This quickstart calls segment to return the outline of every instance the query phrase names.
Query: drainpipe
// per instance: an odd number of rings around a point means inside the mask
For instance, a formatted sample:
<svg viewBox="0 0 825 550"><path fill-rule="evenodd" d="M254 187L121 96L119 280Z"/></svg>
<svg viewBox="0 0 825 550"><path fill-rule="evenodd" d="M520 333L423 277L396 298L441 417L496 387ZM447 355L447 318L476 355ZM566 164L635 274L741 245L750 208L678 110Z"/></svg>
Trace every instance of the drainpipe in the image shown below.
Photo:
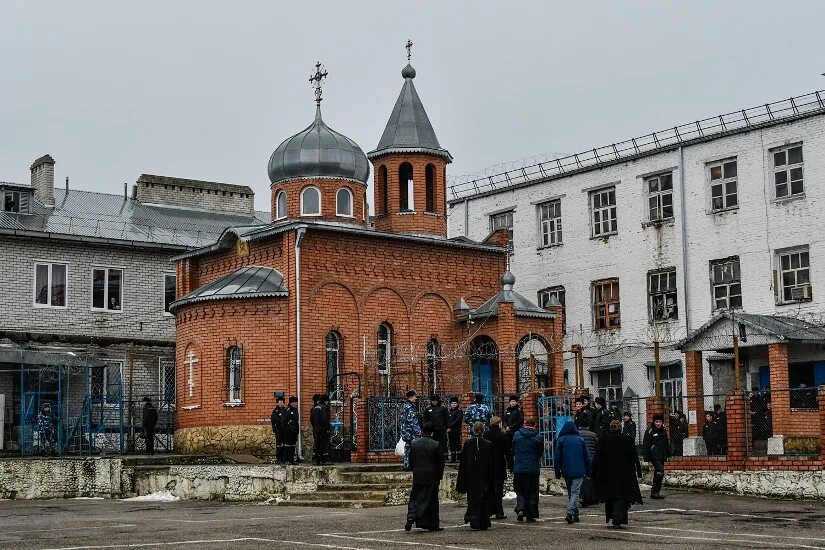
<svg viewBox="0 0 825 550"><path fill-rule="evenodd" d="M301 245L305 232L305 227L299 227L296 232L295 255L296 289L296 367L298 410L301 411L301 310L301 280L300 259ZM299 429L297 445L297 450L299 458L302 456L302 441L301 426L299 421Z"/></svg>
<svg viewBox="0 0 825 550"><path fill-rule="evenodd" d="M680 208L682 252L684 297L685 309L684 314L687 333L690 333L691 327L690 318L688 281L688 248L686 222L686 197L685 186L684 163L683 149L680 145L678 149L678 160L679 182L681 208Z"/></svg>
<svg viewBox="0 0 825 550"><path fill-rule="evenodd" d="M468 210L469 206L468 199L465 198L464 205L464 236L469 238L469 212Z"/></svg>

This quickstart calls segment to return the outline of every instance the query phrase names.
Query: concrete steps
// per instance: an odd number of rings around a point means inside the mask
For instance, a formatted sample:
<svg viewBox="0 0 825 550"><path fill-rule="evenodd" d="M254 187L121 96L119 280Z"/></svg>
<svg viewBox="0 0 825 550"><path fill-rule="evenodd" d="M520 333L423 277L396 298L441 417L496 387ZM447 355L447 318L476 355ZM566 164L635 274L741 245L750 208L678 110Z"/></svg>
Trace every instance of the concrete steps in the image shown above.
<svg viewBox="0 0 825 550"><path fill-rule="evenodd" d="M338 467L328 482L319 485L315 491L292 493L289 499L279 504L286 506L305 506L339 508L367 508L390 505L392 500L398 500L398 495L409 490L412 483L411 474L403 471L399 464L371 464L367 465L349 465Z"/></svg>
<svg viewBox="0 0 825 550"><path fill-rule="evenodd" d="M338 500L334 501L314 501L291 498L290 500L280 502L279 506L321 507L328 508L373 508L386 506L383 501Z"/></svg>

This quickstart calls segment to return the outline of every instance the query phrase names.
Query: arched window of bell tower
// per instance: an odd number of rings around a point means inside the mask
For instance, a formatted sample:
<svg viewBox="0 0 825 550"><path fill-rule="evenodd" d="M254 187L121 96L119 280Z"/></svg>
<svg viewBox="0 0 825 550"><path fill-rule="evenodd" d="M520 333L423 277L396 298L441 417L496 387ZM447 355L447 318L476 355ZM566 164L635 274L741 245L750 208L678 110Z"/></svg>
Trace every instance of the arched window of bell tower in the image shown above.
<svg viewBox="0 0 825 550"><path fill-rule="evenodd" d="M381 165L378 170L378 194L379 196L376 201L376 206L377 214L387 214L389 210L388 183L388 175L386 165Z"/></svg>
<svg viewBox="0 0 825 550"><path fill-rule="evenodd" d="M399 211L410 211L414 210L413 197L414 197L413 170L411 164L404 162L399 167Z"/></svg>
<svg viewBox="0 0 825 550"><path fill-rule="evenodd" d="M435 189L435 166L432 164L427 164L425 171L425 212L436 212Z"/></svg>

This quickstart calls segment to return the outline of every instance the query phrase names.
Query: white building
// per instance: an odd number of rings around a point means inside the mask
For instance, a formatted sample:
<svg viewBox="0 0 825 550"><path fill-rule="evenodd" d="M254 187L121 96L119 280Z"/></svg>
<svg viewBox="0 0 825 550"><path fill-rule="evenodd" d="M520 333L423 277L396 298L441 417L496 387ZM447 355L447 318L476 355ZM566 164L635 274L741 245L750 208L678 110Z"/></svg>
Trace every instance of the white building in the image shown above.
<svg viewBox="0 0 825 550"><path fill-rule="evenodd" d="M720 310L777 316L801 316L821 325L825 296L825 93L817 93L699 121L576 155L473 181L455 182L449 191L449 235L484 241L496 227L512 227L511 269L516 276L518 291L527 296L534 294L542 305L553 293L566 308L566 350L576 343L584 347L585 385L610 399L632 392L642 396L654 394L652 341L662 341L662 383L666 396L684 392L681 354L669 346L706 323ZM721 393L734 387L730 354L705 354L704 391ZM823 366L816 368L815 357L791 357L790 385L822 383ZM744 387L765 386L767 357L743 354ZM576 384L570 353L565 355L571 384Z"/></svg>

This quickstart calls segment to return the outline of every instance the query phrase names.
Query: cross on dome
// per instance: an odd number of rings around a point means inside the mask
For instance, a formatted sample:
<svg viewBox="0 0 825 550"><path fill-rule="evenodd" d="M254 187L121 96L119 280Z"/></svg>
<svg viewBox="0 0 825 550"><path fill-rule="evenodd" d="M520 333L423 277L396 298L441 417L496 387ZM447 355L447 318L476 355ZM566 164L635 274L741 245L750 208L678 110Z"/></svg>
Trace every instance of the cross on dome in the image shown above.
<svg viewBox="0 0 825 550"><path fill-rule="evenodd" d="M408 62L409 64L411 57L411 51L413 44L413 42L409 38L406 44L406 46Z"/></svg>
<svg viewBox="0 0 825 550"><path fill-rule="evenodd" d="M315 71L311 75L309 79L311 86L315 89L314 93L315 93L316 104L319 105L322 100L322 80L327 77L328 73L319 60L315 65Z"/></svg>

